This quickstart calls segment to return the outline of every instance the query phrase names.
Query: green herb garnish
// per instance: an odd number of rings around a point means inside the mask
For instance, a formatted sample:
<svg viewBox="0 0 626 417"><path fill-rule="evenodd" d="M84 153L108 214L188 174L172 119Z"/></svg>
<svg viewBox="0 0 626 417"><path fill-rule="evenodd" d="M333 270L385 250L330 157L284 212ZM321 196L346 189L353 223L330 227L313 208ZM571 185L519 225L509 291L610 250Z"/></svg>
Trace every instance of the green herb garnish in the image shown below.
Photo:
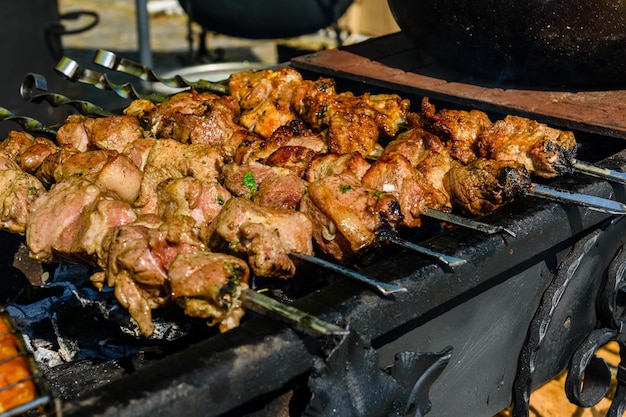
<svg viewBox="0 0 626 417"><path fill-rule="evenodd" d="M242 184L249 190L249 198L252 199L255 197L258 190L258 187L254 178L254 173L250 171L246 171L248 172L245 172L242 180Z"/></svg>
<svg viewBox="0 0 626 417"><path fill-rule="evenodd" d="M339 188L341 193L345 193L352 190L352 186L348 185L340 185L340 187Z"/></svg>

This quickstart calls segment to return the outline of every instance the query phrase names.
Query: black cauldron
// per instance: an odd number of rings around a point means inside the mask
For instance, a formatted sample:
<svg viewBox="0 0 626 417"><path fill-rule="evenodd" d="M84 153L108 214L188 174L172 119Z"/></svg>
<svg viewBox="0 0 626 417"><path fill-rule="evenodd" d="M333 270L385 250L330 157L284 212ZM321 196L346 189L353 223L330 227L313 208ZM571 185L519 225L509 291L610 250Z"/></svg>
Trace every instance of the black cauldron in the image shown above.
<svg viewBox="0 0 626 417"><path fill-rule="evenodd" d="M592 88L621 87L626 85L626 1L619 0L388 0L390 8L399 26L416 44L423 53L452 68L492 80L537 85Z"/></svg>
<svg viewBox="0 0 626 417"><path fill-rule="evenodd" d="M210 31L230 36L253 39L263 39L286 38L309 34L332 25L343 15L354 0L205 0L178 0L191 19Z"/></svg>

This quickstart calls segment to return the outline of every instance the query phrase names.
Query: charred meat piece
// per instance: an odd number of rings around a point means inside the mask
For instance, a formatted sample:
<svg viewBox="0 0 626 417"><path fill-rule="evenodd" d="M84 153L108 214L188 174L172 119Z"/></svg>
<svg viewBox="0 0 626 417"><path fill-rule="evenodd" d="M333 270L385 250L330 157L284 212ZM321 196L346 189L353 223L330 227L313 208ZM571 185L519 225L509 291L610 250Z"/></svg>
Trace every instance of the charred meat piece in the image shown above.
<svg viewBox="0 0 626 417"><path fill-rule="evenodd" d="M271 69L265 70L234 73L229 79L229 90L231 94L238 102L242 111L240 123L249 130L264 138L269 138L275 130L297 117L292 107L292 97L296 88L303 80L301 74L295 70L288 68L281 68L276 70Z"/></svg>
<svg viewBox="0 0 626 417"><path fill-rule="evenodd" d="M300 210L308 216L313 222L313 236L318 246L326 253L341 261L355 257L366 249L374 247L378 244L378 237L383 233L388 231L403 220L399 202L391 194L364 187L355 175L348 173L336 175L331 175L309 184L308 193L302 198Z"/></svg>
<svg viewBox="0 0 626 417"><path fill-rule="evenodd" d="M283 146L274 151L264 162L268 165L275 167L288 169L294 173L297 177L302 177L314 158L318 153L310 148L302 146Z"/></svg>
<svg viewBox="0 0 626 417"><path fill-rule="evenodd" d="M479 153L478 148L478 140L483 131L490 128L492 123L487 114L481 111L474 109L468 111L443 109L439 111L435 111L435 106L430 103L426 96L422 101L422 112L425 118L429 130L438 135L445 141L452 157L464 164L466 164L476 159Z"/></svg>
<svg viewBox="0 0 626 417"><path fill-rule="evenodd" d="M421 227L421 214L425 208L449 211L450 205L447 194L433 187L422 179L420 175L403 156L396 154L389 154L383 156L373 163L362 179L362 185L368 188L388 193L395 196L399 203L403 216L399 225L406 227Z"/></svg>
<svg viewBox="0 0 626 417"><path fill-rule="evenodd" d="M147 136L175 140L182 143L207 144L222 148L224 152L224 158L232 159L234 150L249 134L247 130L239 124L240 110L237 101L231 96L221 96L206 92L202 93L192 91L178 93L163 103L155 104L143 99L133 101L125 110L125 114L135 116L142 121Z"/></svg>
<svg viewBox="0 0 626 417"><path fill-rule="evenodd" d="M444 178L447 172L453 167L460 164L452 158L444 144L439 137L431 133L420 127L415 127L400 134L386 146L381 156L381 158L391 155L397 154L405 158L416 169L419 174L421 182L429 185L440 192L448 194L444 182Z"/></svg>
<svg viewBox="0 0 626 417"><path fill-rule="evenodd" d="M502 120L496 121L490 128L483 131L479 139L478 146L480 157L501 161L514 161L525 166L529 173L545 178L549 178L572 171L572 161L576 153L578 145L572 132L555 129L536 121L521 117L509 115Z"/></svg>
<svg viewBox="0 0 626 417"><path fill-rule="evenodd" d="M208 319L209 326L218 325L221 332L237 327L244 313L240 298L242 290L246 289L249 278L249 268L245 261L231 255L208 252L197 252L199 253L179 254L170 265L168 269L168 276L171 287L171 293L173 300L183 307L185 312L188 316Z"/></svg>
<svg viewBox="0 0 626 417"><path fill-rule="evenodd" d="M453 206L466 214L477 216L492 212L527 191L531 184L530 177L524 166L510 161L503 162L483 159L477 159L469 164L452 168L446 176L446 183Z"/></svg>
<svg viewBox="0 0 626 417"><path fill-rule="evenodd" d="M395 135L405 123L410 102L392 94L388 95L371 95L367 93L359 96L349 92L337 93L334 87L334 82L329 79L321 78L316 81L303 83L294 99L294 107L301 118L313 128L319 131L327 129L329 151L336 153L347 153L358 151L365 157L374 153L380 134L390 138Z"/></svg>
<svg viewBox="0 0 626 417"><path fill-rule="evenodd" d="M305 127L304 123L300 120L292 120L286 124L277 128L268 139L259 138L255 140L242 143L237 150L237 154L236 159L237 163L246 163L253 160L263 162L272 156L275 152L284 147L295 147L309 149L316 153L326 153L327 147L325 140L321 134L315 133L310 129Z"/></svg>
<svg viewBox="0 0 626 417"><path fill-rule="evenodd" d="M23 150L34 143L35 139L32 135L26 132L13 130L9 132L7 137L0 142L0 154L10 159L15 161L19 160L19 157Z"/></svg>
<svg viewBox="0 0 626 417"><path fill-rule="evenodd" d="M20 168L26 172L33 175L39 179L44 186L48 187L55 182L54 175L54 171L59 164L74 153L62 149L49 139L41 137L35 137L25 132L10 131L8 136L0 144L0 155L13 162Z"/></svg>
<svg viewBox="0 0 626 417"><path fill-rule="evenodd" d="M436 112L433 105L426 98L422 104L422 111L430 129L441 136L446 142L452 156L459 161L465 164L479 158L501 161L513 161L524 166L530 174L545 178L549 178L573 171L572 162L578 147L573 133L549 127L545 124L523 117L508 115L503 119L492 123L486 114L477 110L466 111L460 110L441 110Z"/></svg>
<svg viewBox="0 0 626 417"><path fill-rule="evenodd" d="M225 249L247 256L248 262L252 271L258 276L279 278L284 279L292 277L295 273L295 266L288 255L293 252L308 254L313 254L312 241L312 225L307 216L299 212L270 209L243 198L232 198L226 204L211 224L203 238L213 250Z"/></svg>

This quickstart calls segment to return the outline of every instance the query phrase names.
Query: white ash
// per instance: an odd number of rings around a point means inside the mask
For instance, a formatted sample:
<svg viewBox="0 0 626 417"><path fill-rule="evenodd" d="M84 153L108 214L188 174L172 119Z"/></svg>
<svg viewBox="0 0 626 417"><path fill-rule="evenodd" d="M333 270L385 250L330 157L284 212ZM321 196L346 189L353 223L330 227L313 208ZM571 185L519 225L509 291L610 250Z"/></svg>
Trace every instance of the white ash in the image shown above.
<svg viewBox="0 0 626 417"><path fill-rule="evenodd" d="M41 287L34 289L32 300L11 303L5 306L38 364L45 367L52 368L75 360L88 359L104 360L121 358L137 353L141 348L141 342L148 342L141 334L136 324L115 299L112 289L107 288L100 293L89 281L90 271L84 267L63 265L57 268L50 282ZM173 322L161 322L155 321L156 329L152 339L167 341L178 339L186 334L184 326Z"/></svg>

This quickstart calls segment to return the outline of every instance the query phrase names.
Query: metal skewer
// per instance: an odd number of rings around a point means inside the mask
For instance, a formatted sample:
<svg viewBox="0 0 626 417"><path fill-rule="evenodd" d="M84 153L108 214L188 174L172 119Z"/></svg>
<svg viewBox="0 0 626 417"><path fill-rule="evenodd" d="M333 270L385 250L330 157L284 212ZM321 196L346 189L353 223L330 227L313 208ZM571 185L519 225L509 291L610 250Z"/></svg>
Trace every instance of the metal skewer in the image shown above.
<svg viewBox="0 0 626 417"><path fill-rule="evenodd" d="M290 255L295 258L318 265L343 275L367 286L386 296L396 293L406 292L408 290L401 286L380 282L346 268L310 255L299 253L291 253Z"/></svg>
<svg viewBox="0 0 626 417"><path fill-rule="evenodd" d="M596 177L624 184L626 184L626 172L621 172L605 168L575 159L573 158L571 162L574 169L585 174Z"/></svg>
<svg viewBox="0 0 626 417"><path fill-rule="evenodd" d="M14 114L6 108L0 107L0 121L12 121L18 124L26 131L39 134L43 134L56 137L57 130L51 128L44 125L40 122L32 118L25 116L18 116Z"/></svg>
<svg viewBox="0 0 626 417"><path fill-rule="evenodd" d="M219 94L228 94L228 87L225 83L208 81L207 80L189 81L178 75L170 78L163 78L159 76L150 68L146 66L124 58L118 57L115 53L101 49L96 52L93 62L108 69L134 76L142 80L152 82L159 82L169 87L176 88L186 88L190 87L199 90L210 91Z"/></svg>
<svg viewBox="0 0 626 417"><path fill-rule="evenodd" d="M168 101L169 97L157 94L140 94L130 83L120 84L116 84L110 81L106 74L92 70L80 68L79 64L75 61L67 57L62 57L55 66L55 70L64 76L69 80L73 82L78 82L90 85L102 90L108 90L112 91L121 97L129 100L142 99L146 99L155 102L163 102Z"/></svg>
<svg viewBox="0 0 626 417"><path fill-rule="evenodd" d="M605 213L622 215L626 213L626 205L622 203L612 200L585 194L571 192L557 189L538 184L533 183L526 193L528 195L547 199L563 203L570 203L589 208L589 209Z"/></svg>
<svg viewBox="0 0 626 417"><path fill-rule="evenodd" d="M453 268L465 264L466 260L457 257L446 255L436 252L424 247L405 240L397 237L392 237L388 238L390 242L403 247L410 250L420 253L429 257L433 258L446 265Z"/></svg>
<svg viewBox="0 0 626 417"><path fill-rule="evenodd" d="M457 215L429 208L424 208L421 213L426 216L453 224L489 234L504 232L515 238L516 234L511 230L502 226L492 225Z"/></svg>
<svg viewBox="0 0 626 417"><path fill-rule="evenodd" d="M63 105L69 105L77 109L82 115L109 116L116 115L90 102L79 100L73 100L63 95L51 93L45 93L35 94L34 90L47 91L47 81L45 77L39 74L29 73L24 79L20 87L20 93L22 98L29 102L38 103L45 101L56 107Z"/></svg>
<svg viewBox="0 0 626 417"><path fill-rule="evenodd" d="M244 289L241 294L241 300L244 307L250 310L269 317L285 322L297 330L315 337L326 336L334 336L347 335L349 331L331 323L322 320L310 314L296 308L289 306L277 301L272 298L259 293L251 289Z"/></svg>

